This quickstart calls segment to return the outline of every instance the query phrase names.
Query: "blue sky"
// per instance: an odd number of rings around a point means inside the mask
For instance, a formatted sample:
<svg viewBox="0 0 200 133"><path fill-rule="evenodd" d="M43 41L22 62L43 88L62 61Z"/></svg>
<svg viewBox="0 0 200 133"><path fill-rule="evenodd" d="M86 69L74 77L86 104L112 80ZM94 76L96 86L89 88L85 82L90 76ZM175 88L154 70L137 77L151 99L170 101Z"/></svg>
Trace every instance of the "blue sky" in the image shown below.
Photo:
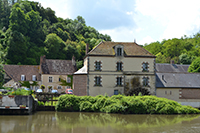
<svg viewBox="0 0 200 133"><path fill-rule="evenodd" d="M111 35L112 41L119 42L133 42L136 38L136 43L144 45L145 43L149 43L157 41L162 41L163 39L180 38L185 35L190 36L200 31L200 0L136 0L32 0L39 2L45 8L49 7L56 12L56 17L75 19L78 15L82 16L85 20L87 25L95 28L101 33Z"/></svg>

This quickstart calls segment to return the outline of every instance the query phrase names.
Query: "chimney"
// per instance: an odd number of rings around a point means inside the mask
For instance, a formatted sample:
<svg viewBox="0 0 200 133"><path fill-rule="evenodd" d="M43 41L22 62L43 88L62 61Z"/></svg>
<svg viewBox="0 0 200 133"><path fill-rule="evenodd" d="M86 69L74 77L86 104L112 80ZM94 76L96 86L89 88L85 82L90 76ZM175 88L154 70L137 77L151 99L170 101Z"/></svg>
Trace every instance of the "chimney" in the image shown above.
<svg viewBox="0 0 200 133"><path fill-rule="evenodd" d="M42 64L46 62L46 56L44 55L40 57L40 62L39 69L40 75L42 72Z"/></svg>
<svg viewBox="0 0 200 133"><path fill-rule="evenodd" d="M86 56L89 51L89 44L87 42L86 47L86 51L85 49L86 54Z"/></svg>

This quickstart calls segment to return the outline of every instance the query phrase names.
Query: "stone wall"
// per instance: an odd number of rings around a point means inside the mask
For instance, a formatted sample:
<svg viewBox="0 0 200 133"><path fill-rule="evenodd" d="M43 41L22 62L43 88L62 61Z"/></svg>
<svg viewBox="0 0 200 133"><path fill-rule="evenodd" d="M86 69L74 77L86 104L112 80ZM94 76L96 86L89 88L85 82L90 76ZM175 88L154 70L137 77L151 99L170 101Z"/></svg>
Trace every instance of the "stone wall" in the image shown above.
<svg viewBox="0 0 200 133"><path fill-rule="evenodd" d="M83 74L85 75L74 75L73 78L73 90L74 88L73 92L75 95L82 96L87 95L87 90L86 92L87 88L87 75Z"/></svg>
<svg viewBox="0 0 200 133"><path fill-rule="evenodd" d="M33 98L31 95L27 96L19 96L21 95L12 96L2 95L4 96L0 96L0 114L29 114L33 113L36 109L37 103Z"/></svg>

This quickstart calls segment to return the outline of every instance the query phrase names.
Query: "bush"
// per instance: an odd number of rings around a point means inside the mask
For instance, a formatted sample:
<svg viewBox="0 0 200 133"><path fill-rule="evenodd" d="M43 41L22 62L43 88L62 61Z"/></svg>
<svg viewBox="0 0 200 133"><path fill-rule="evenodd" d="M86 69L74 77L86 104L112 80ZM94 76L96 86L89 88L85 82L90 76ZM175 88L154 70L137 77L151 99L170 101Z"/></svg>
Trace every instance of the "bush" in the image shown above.
<svg viewBox="0 0 200 133"><path fill-rule="evenodd" d="M200 111L190 106L183 106L176 102L172 100L170 100L163 98L159 98L155 96L131 96L115 95L111 97L106 96L102 96L100 95L95 97L89 96L83 96L67 95L64 95L60 96L57 103L56 108L57 111L70 111L97 112L115 113L130 114L195 114L200 113Z"/></svg>

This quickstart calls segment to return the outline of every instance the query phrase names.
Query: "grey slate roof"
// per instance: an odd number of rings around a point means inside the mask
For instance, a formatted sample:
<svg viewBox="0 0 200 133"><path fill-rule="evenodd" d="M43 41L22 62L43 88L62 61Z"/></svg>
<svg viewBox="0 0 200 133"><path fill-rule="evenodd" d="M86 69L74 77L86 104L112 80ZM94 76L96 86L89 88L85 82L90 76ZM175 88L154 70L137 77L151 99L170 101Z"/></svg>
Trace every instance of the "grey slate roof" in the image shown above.
<svg viewBox="0 0 200 133"><path fill-rule="evenodd" d="M200 73L156 73L156 87L158 88L162 87L161 88L165 87L170 88L174 88L172 87L177 88L175 87L184 88L200 88Z"/></svg>
<svg viewBox="0 0 200 133"><path fill-rule="evenodd" d="M166 64L156 63L156 72L164 72L164 73L168 72L173 73L171 72L176 73L181 73L179 72L185 73L189 73L187 72L189 65L185 65L171 64Z"/></svg>
<svg viewBox="0 0 200 133"><path fill-rule="evenodd" d="M73 60L65 60L49 59L45 59L42 64L42 74L51 74L55 75L53 74L58 75L72 75L76 70L76 66L73 66L72 61Z"/></svg>

